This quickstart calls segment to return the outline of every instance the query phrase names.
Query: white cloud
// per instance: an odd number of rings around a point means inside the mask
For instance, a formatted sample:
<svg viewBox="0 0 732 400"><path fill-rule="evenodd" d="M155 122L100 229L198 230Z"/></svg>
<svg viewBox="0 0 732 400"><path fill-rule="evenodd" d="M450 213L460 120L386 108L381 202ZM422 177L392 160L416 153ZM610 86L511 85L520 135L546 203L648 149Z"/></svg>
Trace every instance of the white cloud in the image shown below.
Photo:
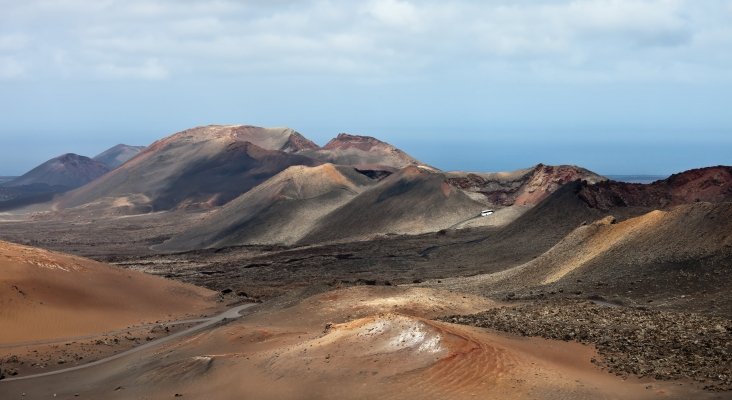
<svg viewBox="0 0 732 400"><path fill-rule="evenodd" d="M400 28L413 29L418 28L421 22L417 7L407 1L399 0L376 0L370 2L367 6L367 12L373 17L382 23L391 26Z"/></svg>
<svg viewBox="0 0 732 400"><path fill-rule="evenodd" d="M21 50L27 47L30 41L29 37L26 35L14 33L12 34L0 34L0 52L15 51Z"/></svg>
<svg viewBox="0 0 732 400"><path fill-rule="evenodd" d="M61 75L73 79L104 76L119 79L184 79L186 75L228 73L243 75L251 73L309 77L326 74L350 75L359 79L413 79L417 76L432 77L454 73L486 79L489 73L498 80L597 79L602 81L649 79L648 71L656 71L653 80L679 79L671 65L685 65L684 71L700 79L732 79L732 59L725 55L732 44L728 26L729 4L723 0L696 1L688 0L481 1L461 0L451 2L394 0L348 1L317 0L295 1L156 0L106 0L91 3L82 0L28 1L5 4L0 23L0 55L25 60L34 74L50 77ZM60 54L64 54L64 73L51 69Z"/></svg>
<svg viewBox="0 0 732 400"><path fill-rule="evenodd" d="M110 63L101 64L96 67L97 77L104 79L127 79L160 80L168 78L169 72L157 59L147 59L140 65L133 66L129 65L121 65Z"/></svg>
<svg viewBox="0 0 732 400"><path fill-rule="evenodd" d="M26 69L22 63L15 59L11 57L4 57L0 56L0 79L5 80L11 80L26 77Z"/></svg>

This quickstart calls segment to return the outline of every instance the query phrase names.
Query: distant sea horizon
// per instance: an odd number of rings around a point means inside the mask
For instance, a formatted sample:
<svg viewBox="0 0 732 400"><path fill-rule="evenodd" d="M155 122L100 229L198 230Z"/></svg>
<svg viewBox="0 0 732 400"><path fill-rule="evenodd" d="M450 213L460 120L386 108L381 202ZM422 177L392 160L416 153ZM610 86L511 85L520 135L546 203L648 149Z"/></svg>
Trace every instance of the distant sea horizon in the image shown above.
<svg viewBox="0 0 732 400"><path fill-rule="evenodd" d="M656 175L634 174L628 175L603 175L608 178L615 181L630 183L637 183L646 184L654 182L660 180L668 178L671 175Z"/></svg>

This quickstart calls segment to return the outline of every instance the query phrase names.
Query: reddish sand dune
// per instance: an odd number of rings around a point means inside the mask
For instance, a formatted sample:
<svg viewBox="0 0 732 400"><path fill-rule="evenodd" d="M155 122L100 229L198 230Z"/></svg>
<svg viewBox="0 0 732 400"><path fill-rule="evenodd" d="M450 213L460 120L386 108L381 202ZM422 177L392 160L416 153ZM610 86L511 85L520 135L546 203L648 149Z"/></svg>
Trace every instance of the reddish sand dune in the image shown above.
<svg viewBox="0 0 732 400"><path fill-rule="evenodd" d="M6 343L87 335L126 327L130 325L197 314L213 306L215 293L208 290L133 271L119 269L87 259L0 241L0 337L0 343Z"/></svg>

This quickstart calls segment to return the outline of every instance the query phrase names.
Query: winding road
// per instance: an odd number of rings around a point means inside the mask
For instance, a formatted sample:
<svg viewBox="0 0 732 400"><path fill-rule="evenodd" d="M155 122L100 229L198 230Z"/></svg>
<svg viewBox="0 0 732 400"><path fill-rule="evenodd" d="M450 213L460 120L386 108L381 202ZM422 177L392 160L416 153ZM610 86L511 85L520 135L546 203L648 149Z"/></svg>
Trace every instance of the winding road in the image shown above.
<svg viewBox="0 0 732 400"><path fill-rule="evenodd" d="M0 385L5 382L30 379L56 375L100 365L159 345L211 326L223 321L237 319L241 317L240 312L255 305L257 303L249 303L233 307L213 317L200 319L194 321L202 321L202 323L181 331L146 343L142 345L108 357L85 364L48 372L16 377L8 377L0 380ZM187 320L184 322L192 322L192 320Z"/></svg>

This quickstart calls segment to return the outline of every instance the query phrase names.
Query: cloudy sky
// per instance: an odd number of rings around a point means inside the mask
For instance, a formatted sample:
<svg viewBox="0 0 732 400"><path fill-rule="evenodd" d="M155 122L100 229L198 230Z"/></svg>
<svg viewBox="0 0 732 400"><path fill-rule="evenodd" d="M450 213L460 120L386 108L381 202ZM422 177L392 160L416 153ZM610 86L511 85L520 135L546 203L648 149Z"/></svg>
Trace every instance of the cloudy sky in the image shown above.
<svg viewBox="0 0 732 400"><path fill-rule="evenodd" d="M525 167L539 162L579 164L604 174L664 174L699 166L732 162L732 0L592 0L582 1L524 0L502 1L478 0L439 1L375 0L370 1L204 0L0 0L0 175L20 174L46 159L69 151L91 156L117 143L144 144L185 128L212 123L241 123L265 126L290 126L321 144L340 132L372 135L396 144L411 154L441 168L493 171Z"/></svg>

